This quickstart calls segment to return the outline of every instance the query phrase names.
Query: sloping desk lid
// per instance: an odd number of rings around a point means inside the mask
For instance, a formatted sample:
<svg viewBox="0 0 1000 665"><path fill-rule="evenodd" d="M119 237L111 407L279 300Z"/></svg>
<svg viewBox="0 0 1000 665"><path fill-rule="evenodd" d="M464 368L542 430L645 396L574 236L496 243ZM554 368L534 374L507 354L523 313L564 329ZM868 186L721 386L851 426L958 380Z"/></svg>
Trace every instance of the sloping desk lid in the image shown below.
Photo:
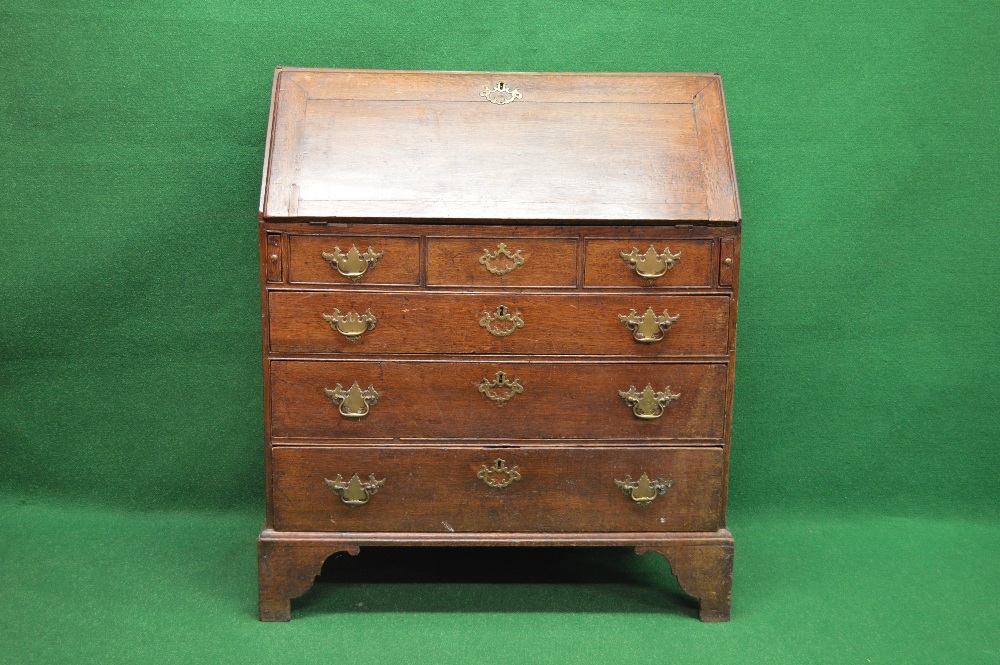
<svg viewBox="0 0 1000 665"><path fill-rule="evenodd" d="M276 72L261 204L261 215L268 218L399 218L555 220L692 221L738 222L740 215L720 77L713 74L564 74L378 71L279 68Z"/></svg>

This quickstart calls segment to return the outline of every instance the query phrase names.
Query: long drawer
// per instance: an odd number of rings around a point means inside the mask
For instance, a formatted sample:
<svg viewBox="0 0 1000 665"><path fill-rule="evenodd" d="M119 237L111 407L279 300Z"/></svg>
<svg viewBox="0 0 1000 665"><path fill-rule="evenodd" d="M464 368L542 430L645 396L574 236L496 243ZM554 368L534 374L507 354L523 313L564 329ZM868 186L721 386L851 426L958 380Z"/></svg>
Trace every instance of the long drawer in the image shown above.
<svg viewBox="0 0 1000 665"><path fill-rule="evenodd" d="M478 361L452 359L438 360L300 360L271 361L271 429L274 437L327 438L545 438L684 439L721 440L724 431L727 366L723 363L671 363L653 360L641 362Z"/></svg>
<svg viewBox="0 0 1000 665"><path fill-rule="evenodd" d="M729 322L729 296L596 295L536 295L493 293L463 294L342 290L315 292L276 291L269 294L269 329L272 352L328 353L380 353L602 354L644 356L671 355L726 355L728 346Z"/></svg>
<svg viewBox="0 0 1000 665"><path fill-rule="evenodd" d="M715 531L721 524L723 457L722 448L597 447L583 448L417 448L400 446L332 447L276 447L272 453L274 528L293 531L440 532L640 532Z"/></svg>

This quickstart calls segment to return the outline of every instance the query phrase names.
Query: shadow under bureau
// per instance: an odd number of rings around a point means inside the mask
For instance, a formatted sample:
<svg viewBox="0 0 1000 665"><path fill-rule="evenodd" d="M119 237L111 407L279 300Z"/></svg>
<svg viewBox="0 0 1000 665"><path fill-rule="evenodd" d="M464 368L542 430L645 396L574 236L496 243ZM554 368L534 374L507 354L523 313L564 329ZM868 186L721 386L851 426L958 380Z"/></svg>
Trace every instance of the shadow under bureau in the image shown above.
<svg viewBox="0 0 1000 665"><path fill-rule="evenodd" d="M569 74L416 72L279 68L275 73L260 214L268 516L259 543L260 619L289 620L291 600L307 592L328 556L369 546L516 545L630 546L663 554L684 590L699 600L702 621L728 620L734 543L725 521L736 324L740 215L720 79L715 74Z"/></svg>

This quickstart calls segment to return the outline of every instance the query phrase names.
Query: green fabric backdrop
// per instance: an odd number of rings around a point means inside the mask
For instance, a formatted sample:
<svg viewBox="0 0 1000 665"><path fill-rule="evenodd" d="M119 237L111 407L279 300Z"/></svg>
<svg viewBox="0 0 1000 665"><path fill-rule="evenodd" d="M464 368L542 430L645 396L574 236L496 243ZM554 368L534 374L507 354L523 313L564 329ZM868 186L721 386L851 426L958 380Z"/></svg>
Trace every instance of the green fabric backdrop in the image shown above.
<svg viewBox="0 0 1000 665"><path fill-rule="evenodd" d="M179 636L196 624L188 661L197 653L237 658L213 641L212 620L238 624L248 658L268 639L305 633L253 632L253 531L263 515L262 403L256 221L265 125L274 65L511 71L721 71L726 92L744 219L730 521L747 558L739 559L733 625L757 619L772 630L713 633L683 614L669 628L696 641L726 636L729 662L817 662L817 653L752 647L740 635L825 644L833 662L863 662L855 625L817 619L804 623L772 603L785 625L746 599L813 524L853 524L843 534L858 554L828 563L830 580L860 565L856 592L877 594L886 572L864 565L873 552L936 542L945 579L909 593L891 613L921 604L927 630L943 630L924 594L960 594L939 610L973 632L965 640L957 627L947 637L951 642L910 641L912 624L893 624L898 644L913 649L908 660L965 646L964 662L997 662L1000 637L965 603L1000 591L992 577L974 577L1000 559L1000 5L996 2L4 2L0 4L0 487L7 534L21 534L0 544L4 579L24 590L0 615L0 626L16 632L14 663L41 657L29 617L44 623L62 611L50 661L82 655L81 599L94 591L77 577L103 559L114 570L140 569L146 555L96 534L131 528L150 551L159 547L152 528L147 543L134 521L166 520L184 510L207 536L203 559L227 557L243 587L195 623L170 577L137 575L134 600L174 592L177 606L149 623L175 628ZM422 634L411 654L462 659L474 652L431 649L426 630L474 645L474 625L461 629L463 606L438 615L379 615L388 624L349 620L373 640L387 639L398 649ZM591 638L609 633L598 606L543 624L563 656L598 656ZM33 572L53 542L80 555L71 574ZM655 613L620 624L638 644L667 638ZM791 598L817 593L811 610L872 601L846 593L834 600L805 578ZM100 595L84 604L114 622L133 614L116 596ZM165 657L147 644L147 652L115 652L111 647L85 652L115 662ZM943 537L932 525L979 524L983 537ZM211 588L224 588L225 565L213 567ZM341 620L318 610L313 630ZM889 630L873 610L869 631Z"/></svg>

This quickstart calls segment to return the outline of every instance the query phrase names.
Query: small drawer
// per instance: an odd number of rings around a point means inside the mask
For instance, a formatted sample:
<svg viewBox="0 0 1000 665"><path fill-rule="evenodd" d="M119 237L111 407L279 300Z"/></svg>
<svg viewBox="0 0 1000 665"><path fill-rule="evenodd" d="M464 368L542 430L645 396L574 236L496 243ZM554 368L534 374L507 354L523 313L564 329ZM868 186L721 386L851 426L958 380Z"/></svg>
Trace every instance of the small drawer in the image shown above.
<svg viewBox="0 0 1000 665"><path fill-rule="evenodd" d="M650 287L654 288L691 287L713 286L713 240L608 240L588 239L586 243L586 250L584 284L588 287ZM634 257L634 262L625 257Z"/></svg>
<svg viewBox="0 0 1000 665"><path fill-rule="evenodd" d="M727 374L726 363L668 362L659 360L586 362L539 360L446 360L271 360L271 434L286 438L421 439L432 438L545 439L694 440L705 445L718 445L724 433Z"/></svg>
<svg viewBox="0 0 1000 665"><path fill-rule="evenodd" d="M415 285L419 283L420 261L420 244L418 238L384 237L363 237L320 235L291 235L290 240L291 265L290 270L290 283L308 284Z"/></svg>
<svg viewBox="0 0 1000 665"><path fill-rule="evenodd" d="M572 287L577 284L577 241L572 239L472 238L442 238L428 237L427 242L427 284L438 286L487 286L491 287L524 286Z"/></svg>
<svg viewBox="0 0 1000 665"><path fill-rule="evenodd" d="M726 296L580 293L539 295L500 292L454 293L405 293L376 290L338 289L327 291L276 291L269 293L269 335L271 352L367 354L532 354L654 356L727 355L730 297Z"/></svg>
<svg viewBox="0 0 1000 665"><path fill-rule="evenodd" d="M722 448L602 447L555 448L523 447L502 448L462 447L421 448L405 447L302 446L273 448L272 483L275 529L293 531L389 532L669 532L714 531L720 527L724 462Z"/></svg>

